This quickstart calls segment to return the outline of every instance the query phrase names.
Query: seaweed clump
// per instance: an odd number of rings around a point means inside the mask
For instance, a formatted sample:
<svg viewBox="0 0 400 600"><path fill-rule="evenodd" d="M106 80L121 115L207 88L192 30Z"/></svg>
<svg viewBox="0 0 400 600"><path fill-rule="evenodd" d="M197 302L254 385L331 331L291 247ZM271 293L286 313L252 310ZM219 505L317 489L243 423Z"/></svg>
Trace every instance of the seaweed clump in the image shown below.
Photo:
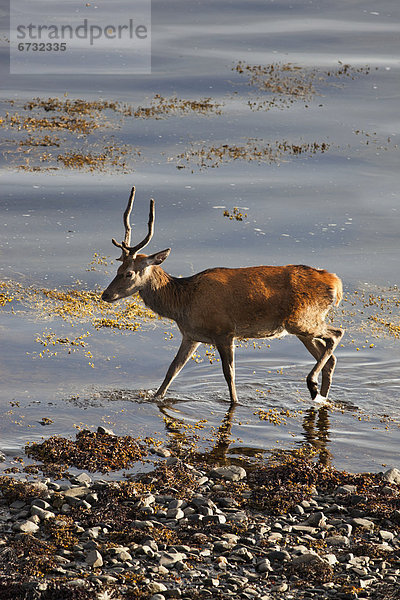
<svg viewBox="0 0 400 600"><path fill-rule="evenodd" d="M249 483L252 491L249 502L251 508L264 511L274 515L288 513L303 500L309 500L316 492L324 494L334 492L339 486L351 484L358 487L357 507L381 520L391 517L393 512L400 507L400 499L396 496L390 496L381 490L386 485L379 474L353 474L337 470L333 467L314 462L315 451L306 446L298 450L288 453L279 453L266 465L261 465L249 475ZM344 504L355 501L354 498L343 497L340 501Z"/></svg>
<svg viewBox="0 0 400 600"><path fill-rule="evenodd" d="M136 118L141 118L150 119L148 118L161 119L173 115L178 115L194 113L203 115L210 114L221 114L221 104L213 102L210 97L197 100L182 99L175 97L169 98L165 98L159 94L156 94L151 102L150 107L143 107L139 106L133 113Z"/></svg>
<svg viewBox="0 0 400 600"><path fill-rule="evenodd" d="M108 433L92 432L88 430L82 430L76 436L76 441L57 436L53 436L41 443L33 443L25 447L25 452L28 456L41 461L46 465L57 464L67 466L73 466L79 469L85 469L91 472L99 471L104 473L129 467L135 462L143 460L147 453L145 446L136 439L130 436L118 436Z"/></svg>
<svg viewBox="0 0 400 600"><path fill-rule="evenodd" d="M193 147L177 156L177 168L182 169L194 162L200 169L211 168L215 168L227 163L238 160L249 162L266 163L278 163L284 160L288 156L296 156L309 157L316 154L325 154L329 149L331 145L327 142L299 142L295 143L284 140L283 141L277 140L273 142L261 142L256 139L248 139L245 144L240 145L232 144L228 144Z"/></svg>

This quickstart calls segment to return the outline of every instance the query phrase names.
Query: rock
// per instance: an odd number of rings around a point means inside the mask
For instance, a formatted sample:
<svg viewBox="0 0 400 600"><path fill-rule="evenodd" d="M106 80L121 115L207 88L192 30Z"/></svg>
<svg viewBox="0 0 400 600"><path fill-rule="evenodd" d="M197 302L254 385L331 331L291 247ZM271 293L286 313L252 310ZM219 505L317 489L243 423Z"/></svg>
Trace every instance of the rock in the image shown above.
<svg viewBox="0 0 400 600"><path fill-rule="evenodd" d="M94 568L100 567L103 566L103 560L102 556L98 550L91 550L86 557L85 562L89 565Z"/></svg>
<svg viewBox="0 0 400 600"><path fill-rule="evenodd" d="M31 482L30 485L37 494L37 495L42 497L47 495L49 490L48 489L47 485L43 482Z"/></svg>
<svg viewBox="0 0 400 600"><path fill-rule="evenodd" d="M271 591L276 592L286 592L288 589L288 584L285 582L283 582L272 586L271 589Z"/></svg>
<svg viewBox="0 0 400 600"><path fill-rule="evenodd" d="M244 523L248 521L248 518L245 512L241 511L237 511L239 512L231 513L228 515L226 515L228 521L236 524L240 524Z"/></svg>
<svg viewBox="0 0 400 600"><path fill-rule="evenodd" d="M64 493L64 497L68 499L73 498L82 498L82 497L87 495L88 493L88 487L84 486L78 486L76 487L72 487L65 491Z"/></svg>
<svg viewBox="0 0 400 600"><path fill-rule="evenodd" d="M386 541L387 542L391 542L394 538L394 534L391 532L383 530L380 530L379 534L382 540Z"/></svg>
<svg viewBox="0 0 400 600"><path fill-rule="evenodd" d="M304 523L308 525L313 526L320 528L324 527L327 523L327 519L323 512L315 512L310 515Z"/></svg>
<svg viewBox="0 0 400 600"><path fill-rule="evenodd" d="M157 594L161 592L163 592L167 590L167 588L163 583L152 581L154 582L149 583L148 586L148 591L153 594Z"/></svg>
<svg viewBox="0 0 400 600"><path fill-rule="evenodd" d="M85 580L80 578L78 578L68 581L68 585L75 587L84 587L86 584Z"/></svg>
<svg viewBox="0 0 400 600"><path fill-rule="evenodd" d="M159 561L159 566L163 566L168 568L174 565L178 562L183 560L187 558L185 553L175 552L174 553L165 551L160 553L161 555Z"/></svg>
<svg viewBox="0 0 400 600"><path fill-rule="evenodd" d="M374 528L374 523L371 521L367 519L363 518L355 518L351 519L351 524L356 527L359 527L363 529L373 530Z"/></svg>
<svg viewBox="0 0 400 600"><path fill-rule="evenodd" d="M328 537L324 540L328 546L336 546L334 547L348 546L350 545L350 541L348 537L344 536L336 535L334 536Z"/></svg>
<svg viewBox="0 0 400 600"><path fill-rule="evenodd" d="M236 560L238 559L244 562L251 562L253 559L253 555L247 548L243 547L240 547L236 549L233 549L230 555L230 559L232 560Z"/></svg>
<svg viewBox="0 0 400 600"><path fill-rule="evenodd" d="M267 558L263 558L258 562L256 564L256 570L261 573L265 573L273 571L270 562Z"/></svg>
<svg viewBox="0 0 400 600"><path fill-rule="evenodd" d="M26 506L26 504L25 502L20 500L15 500L17 501L12 502L12 504L10 504L10 508L18 510L22 510L21 509Z"/></svg>
<svg viewBox="0 0 400 600"><path fill-rule="evenodd" d="M166 597L162 594L158 593L153 595L150 597L150 600L166 600Z"/></svg>
<svg viewBox="0 0 400 600"><path fill-rule="evenodd" d="M325 561L317 555L313 553L307 552L307 553L297 556L295 556L292 560L292 564L294 567L298 566L312 563L321 564Z"/></svg>
<svg viewBox="0 0 400 600"><path fill-rule="evenodd" d="M282 562L285 560L290 560L291 557L289 553L285 550L272 550L272 551L268 553L268 559L271 560L275 561Z"/></svg>
<svg viewBox="0 0 400 600"><path fill-rule="evenodd" d="M205 476L202 476L197 480L197 484L200 486L202 486L209 481L209 478Z"/></svg>
<svg viewBox="0 0 400 600"><path fill-rule="evenodd" d="M55 513L51 511L43 509L38 506L35 505L31 507L31 513L32 515L36 515L42 520L47 520L51 518L55 518Z"/></svg>
<svg viewBox="0 0 400 600"><path fill-rule="evenodd" d="M84 484L90 484L92 481L91 477L87 474L87 473L83 472L74 478L77 483Z"/></svg>
<svg viewBox="0 0 400 600"><path fill-rule="evenodd" d="M94 527L92 527L86 530L86 534L89 539L97 539L99 536L102 530L102 528L98 526Z"/></svg>
<svg viewBox="0 0 400 600"><path fill-rule="evenodd" d="M162 447L158 447L155 452L157 456L165 458L167 458L171 456L171 452L167 449Z"/></svg>
<svg viewBox="0 0 400 600"><path fill-rule="evenodd" d="M317 530L313 527L306 525L300 524L298 525L293 525L292 530L297 533L303 534L307 534L311 535L317 533Z"/></svg>
<svg viewBox="0 0 400 600"><path fill-rule="evenodd" d="M47 510L51 508L51 505L43 499L37 498L38 499L34 499L31 504L31 507L36 506L43 509ZM11 507L13 506L12 504Z"/></svg>
<svg viewBox="0 0 400 600"><path fill-rule="evenodd" d="M220 525L226 523L226 516L221 514L219 514L215 515L205 516L203 522L206 524L215 524Z"/></svg>
<svg viewBox="0 0 400 600"><path fill-rule="evenodd" d="M392 514L392 520L399 524L400 524L400 510L394 510Z"/></svg>
<svg viewBox="0 0 400 600"><path fill-rule="evenodd" d="M331 566L332 566L339 562L338 561L335 555L335 554L330 553L323 555L324 560Z"/></svg>
<svg viewBox="0 0 400 600"><path fill-rule="evenodd" d="M20 531L22 533L35 533L39 530L39 526L33 522L29 520L22 522L18 522L13 525L13 529L16 531Z"/></svg>
<svg viewBox="0 0 400 600"><path fill-rule="evenodd" d="M4 462L6 461L6 457L4 453L2 452L0 452L0 462Z"/></svg>
<svg viewBox="0 0 400 600"><path fill-rule="evenodd" d="M115 436L115 433L110 429L108 429L102 426L98 426L97 431L97 433L102 434L106 434L108 435Z"/></svg>
<svg viewBox="0 0 400 600"><path fill-rule="evenodd" d="M236 465L228 465L230 466L225 466L214 468L209 474L210 477L214 478L219 478L224 479L228 481L239 481L247 477L247 474L244 468Z"/></svg>
<svg viewBox="0 0 400 600"><path fill-rule="evenodd" d="M335 495L348 495L356 493L357 489L355 485L345 485L341 486L338 486L335 491Z"/></svg>
<svg viewBox="0 0 400 600"><path fill-rule="evenodd" d="M400 470L396 468L391 468L384 473L382 478L386 481L390 483L400 484Z"/></svg>
<svg viewBox="0 0 400 600"><path fill-rule="evenodd" d="M172 508L167 511L166 519L174 519L179 520L185 517L185 515L182 509L180 508Z"/></svg>

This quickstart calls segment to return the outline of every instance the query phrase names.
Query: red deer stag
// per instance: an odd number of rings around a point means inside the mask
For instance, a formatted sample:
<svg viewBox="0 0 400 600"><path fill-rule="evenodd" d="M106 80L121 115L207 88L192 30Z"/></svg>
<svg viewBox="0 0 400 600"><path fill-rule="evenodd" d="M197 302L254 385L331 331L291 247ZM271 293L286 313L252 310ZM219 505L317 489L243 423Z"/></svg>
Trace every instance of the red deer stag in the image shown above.
<svg viewBox="0 0 400 600"><path fill-rule="evenodd" d="M277 338L289 333L297 336L317 362L307 376L307 386L313 400L324 401L328 395L336 360L333 353L344 333L342 329L328 325L324 320L332 305L338 305L342 297L342 282L336 275L323 270L301 265L271 266L261 266L241 268L211 268L189 277L176 278L168 274L159 266L169 256L170 248L150 255L139 253L152 239L154 226L154 200L151 200L147 235L140 244L130 247L131 226L129 221L135 194L133 187L124 215L125 239L120 243L112 239L113 244L122 250L121 264L116 276L102 295L103 300L110 303L138 292L146 305L159 315L174 320L182 333L181 345L164 379L155 396L162 398L173 380L181 370L201 343L213 344L221 356L223 373L227 382L232 403L237 402L235 383L234 348L235 338ZM318 389L318 375L322 371L321 389Z"/></svg>

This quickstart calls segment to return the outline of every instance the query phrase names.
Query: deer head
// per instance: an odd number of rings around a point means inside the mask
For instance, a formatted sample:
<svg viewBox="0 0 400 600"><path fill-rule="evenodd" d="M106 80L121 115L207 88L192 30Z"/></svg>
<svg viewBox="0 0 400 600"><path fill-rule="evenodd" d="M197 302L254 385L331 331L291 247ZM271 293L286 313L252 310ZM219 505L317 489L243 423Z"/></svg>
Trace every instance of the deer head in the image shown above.
<svg viewBox="0 0 400 600"><path fill-rule="evenodd" d="M131 236L130 215L132 210L135 194L135 187L133 187L130 196L127 207L123 216L123 221L125 229L125 239L120 243L113 239L111 240L114 245L122 250L122 254L117 260L122 262L121 266L118 268L116 276L107 288L102 295L102 300L110 303L133 294L141 290L148 282L151 277L152 266L161 264L168 256L170 252L170 248L151 255L139 254L137 253L148 245L153 236L154 228L155 207L153 198L150 201L150 207L148 225L148 232L144 239L138 244L131 247L130 242Z"/></svg>

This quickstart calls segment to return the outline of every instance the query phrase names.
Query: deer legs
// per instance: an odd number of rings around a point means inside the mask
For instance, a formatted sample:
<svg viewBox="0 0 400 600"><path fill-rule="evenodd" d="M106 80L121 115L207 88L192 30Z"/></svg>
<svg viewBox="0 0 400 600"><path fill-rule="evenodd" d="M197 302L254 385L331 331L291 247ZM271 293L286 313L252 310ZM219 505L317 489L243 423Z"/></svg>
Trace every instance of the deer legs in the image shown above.
<svg viewBox="0 0 400 600"><path fill-rule="evenodd" d="M180 347L168 370L164 380L154 396L157 398L163 398L172 381L179 373L188 361L199 345L199 342L195 342L185 337L182 340ZM223 372L228 385L231 400L232 404L237 402L237 397L235 385L234 346L233 340L229 338L221 340L215 343L221 358Z"/></svg>
<svg viewBox="0 0 400 600"><path fill-rule="evenodd" d="M237 397L235 383L235 376L234 353L234 346L233 339L227 339L216 342L215 344L220 355L221 359L224 376L228 385L230 395L231 403L237 403Z"/></svg>
<svg viewBox="0 0 400 600"><path fill-rule="evenodd" d="M314 401L318 394L318 376L322 370L322 380L320 392L321 396L327 398L331 384L332 378L336 363L336 358L333 353L343 335L343 330L327 327L326 331L320 338L314 337L315 338L298 336L305 346L317 361L317 362L307 377L307 386Z"/></svg>
<svg viewBox="0 0 400 600"><path fill-rule="evenodd" d="M165 394L172 381L179 373L195 351L199 345L199 342L195 342L185 337L182 340L180 347L168 370L164 380L160 387L156 392L155 397L162 398Z"/></svg>

